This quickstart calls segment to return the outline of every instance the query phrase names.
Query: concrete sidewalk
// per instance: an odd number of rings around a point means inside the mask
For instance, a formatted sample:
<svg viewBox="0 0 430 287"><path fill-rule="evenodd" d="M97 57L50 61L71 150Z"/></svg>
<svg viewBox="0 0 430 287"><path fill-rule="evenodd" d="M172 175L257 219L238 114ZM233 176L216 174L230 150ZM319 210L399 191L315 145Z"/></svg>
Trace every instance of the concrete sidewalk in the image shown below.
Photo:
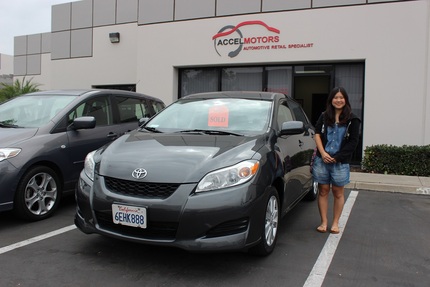
<svg viewBox="0 0 430 287"><path fill-rule="evenodd" d="M394 175L378 174L355 172L351 172L350 177L350 183L345 188L360 190L384 191L389 192L395 192L417 194L423 194L430 195L430 177L408 176Z"/></svg>

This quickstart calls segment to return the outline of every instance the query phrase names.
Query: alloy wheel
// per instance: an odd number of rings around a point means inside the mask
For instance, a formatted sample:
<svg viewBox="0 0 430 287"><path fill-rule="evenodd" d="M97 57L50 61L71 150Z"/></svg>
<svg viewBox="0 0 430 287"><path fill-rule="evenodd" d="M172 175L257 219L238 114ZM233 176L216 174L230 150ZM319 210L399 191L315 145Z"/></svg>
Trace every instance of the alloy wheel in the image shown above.
<svg viewBox="0 0 430 287"><path fill-rule="evenodd" d="M276 197L272 195L269 200L267 204L266 212L265 225L265 238L267 246L271 246L274 242L276 238L278 226L279 211L278 204Z"/></svg>
<svg viewBox="0 0 430 287"><path fill-rule="evenodd" d="M54 179L50 174L41 172L34 175L28 182L25 188L25 204L27 208L32 214L37 215L43 215L49 212L53 208L57 198L57 185Z"/></svg>

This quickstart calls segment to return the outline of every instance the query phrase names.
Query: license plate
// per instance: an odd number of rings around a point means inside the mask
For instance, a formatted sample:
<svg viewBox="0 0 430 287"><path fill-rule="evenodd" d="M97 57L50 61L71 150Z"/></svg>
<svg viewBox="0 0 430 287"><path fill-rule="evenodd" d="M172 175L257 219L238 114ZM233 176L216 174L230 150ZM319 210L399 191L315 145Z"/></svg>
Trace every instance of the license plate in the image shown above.
<svg viewBox="0 0 430 287"><path fill-rule="evenodd" d="M142 228L147 228L147 212L146 208L142 207L131 206L116 204L112 204L112 211L113 221L115 224L119 224L133 227Z"/></svg>

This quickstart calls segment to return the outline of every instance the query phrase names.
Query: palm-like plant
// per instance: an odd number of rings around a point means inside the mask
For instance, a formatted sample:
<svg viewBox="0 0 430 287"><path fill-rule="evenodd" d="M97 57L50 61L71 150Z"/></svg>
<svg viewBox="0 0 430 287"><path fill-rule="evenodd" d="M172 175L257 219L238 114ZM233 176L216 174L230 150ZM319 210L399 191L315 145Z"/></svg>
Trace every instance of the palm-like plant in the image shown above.
<svg viewBox="0 0 430 287"><path fill-rule="evenodd" d="M33 78L29 80L25 80L25 76L20 83L18 79L13 83L15 84L10 84L0 83L0 102L10 99L19 95L20 95L32 92L39 91L38 87L41 85L36 83L31 83L31 82Z"/></svg>

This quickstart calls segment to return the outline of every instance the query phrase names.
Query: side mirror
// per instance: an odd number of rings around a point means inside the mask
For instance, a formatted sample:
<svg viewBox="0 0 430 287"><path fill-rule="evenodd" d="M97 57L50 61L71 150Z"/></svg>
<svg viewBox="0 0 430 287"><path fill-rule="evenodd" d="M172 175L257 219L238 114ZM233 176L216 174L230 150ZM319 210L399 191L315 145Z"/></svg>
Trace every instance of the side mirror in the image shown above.
<svg viewBox="0 0 430 287"><path fill-rule="evenodd" d="M72 124L69 127L69 129L75 130L82 129L91 129L95 127L96 125L96 121L94 117L92 116L86 116L82 117L79 117L73 120Z"/></svg>
<svg viewBox="0 0 430 287"><path fill-rule="evenodd" d="M305 128L304 123L300 121L289 121L287 122L283 122L282 125L280 133L280 135L295 135L304 133L306 131Z"/></svg>

